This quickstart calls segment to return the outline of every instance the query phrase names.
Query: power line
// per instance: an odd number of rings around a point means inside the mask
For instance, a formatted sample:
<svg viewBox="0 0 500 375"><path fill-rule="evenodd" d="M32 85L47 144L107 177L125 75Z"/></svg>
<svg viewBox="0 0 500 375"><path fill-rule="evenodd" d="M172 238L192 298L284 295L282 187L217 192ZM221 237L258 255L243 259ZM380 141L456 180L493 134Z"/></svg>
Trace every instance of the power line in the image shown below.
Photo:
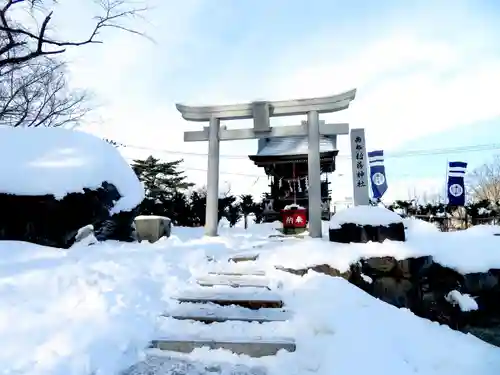
<svg viewBox="0 0 500 375"><path fill-rule="evenodd" d="M258 180L259 179L265 176L265 175L248 174L244 173L232 172L219 171L219 174L224 175L230 175L246 177L256 179L253 185L252 186L256 184ZM208 170L207 169L199 168L183 167L184 170L189 171L195 171L208 172ZM125 158L129 160L127 161L132 161L136 159L132 158Z"/></svg>
<svg viewBox="0 0 500 375"><path fill-rule="evenodd" d="M474 152L487 151L500 150L500 143L494 143L492 144L482 144L454 147L414 150L395 152L389 152L385 154L385 158L397 158L412 157L437 155L456 154ZM208 153L201 153L177 151L130 145L120 145L126 148L136 149L169 154L185 156L190 156L207 157ZM248 155L233 155L223 154L219 157L227 159L235 159L239 160L244 159L248 159ZM351 155L337 155L336 158L347 159L351 159Z"/></svg>
<svg viewBox="0 0 500 375"><path fill-rule="evenodd" d="M228 172L220 171L219 174L228 175L233 175L238 176L249 177L258 179L262 177L264 177L254 174L249 174L234 172ZM192 168L186 167L188 168L184 168L185 170L198 171L207 172L207 169L197 168ZM257 181L257 179L254 184L254 186Z"/></svg>
<svg viewBox="0 0 500 375"><path fill-rule="evenodd" d="M203 153L187 152L170 150L153 148L140 146L128 145L121 144L122 147L141 150L158 152L177 155L207 157L208 155L207 153ZM220 156L221 158L234 159L247 159L248 157L249 156L241 155L227 155L221 154Z"/></svg>
<svg viewBox="0 0 500 375"><path fill-rule="evenodd" d="M473 145L457 147L420 150L407 151L388 153L386 157L389 158L393 158L416 157L421 156L442 155L454 153L459 153L485 151L500 150L500 144L479 144L477 145ZM117 145L127 148L141 149L151 151L173 154L206 157L208 154L185 152L168 150L142 147L129 145L119 144ZM264 177L261 175L233 172L220 171L220 175L229 175L253 178L257 179L253 185L257 183L258 179ZM245 159L249 156L241 155L220 155L221 158ZM207 172L207 169L200 168L184 167L185 170L190 171L196 171ZM347 155L338 155L337 158L342 157L347 159L351 159L351 157ZM130 160L135 160L132 158L126 158Z"/></svg>

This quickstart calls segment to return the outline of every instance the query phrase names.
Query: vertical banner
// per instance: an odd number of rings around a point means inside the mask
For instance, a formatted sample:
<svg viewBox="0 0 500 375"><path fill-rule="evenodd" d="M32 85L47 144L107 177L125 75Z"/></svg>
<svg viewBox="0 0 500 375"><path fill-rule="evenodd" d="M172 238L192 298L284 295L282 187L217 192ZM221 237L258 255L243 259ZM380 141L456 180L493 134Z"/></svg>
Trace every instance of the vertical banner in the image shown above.
<svg viewBox="0 0 500 375"><path fill-rule="evenodd" d="M368 158L369 162L370 172L371 187L374 199L380 199L384 195L388 188L384 163L384 157L383 150L375 150L377 151L368 152Z"/></svg>
<svg viewBox="0 0 500 375"><path fill-rule="evenodd" d="M365 132L363 128L358 128L356 129L351 129L350 134L351 148L352 166L353 188L353 202L355 206L362 205L369 205L370 201L369 197L367 167Z"/></svg>
<svg viewBox="0 0 500 375"><path fill-rule="evenodd" d="M455 206L465 206L465 188L464 177L466 172L467 164L466 162L449 162L448 174L447 189L448 201L448 205Z"/></svg>

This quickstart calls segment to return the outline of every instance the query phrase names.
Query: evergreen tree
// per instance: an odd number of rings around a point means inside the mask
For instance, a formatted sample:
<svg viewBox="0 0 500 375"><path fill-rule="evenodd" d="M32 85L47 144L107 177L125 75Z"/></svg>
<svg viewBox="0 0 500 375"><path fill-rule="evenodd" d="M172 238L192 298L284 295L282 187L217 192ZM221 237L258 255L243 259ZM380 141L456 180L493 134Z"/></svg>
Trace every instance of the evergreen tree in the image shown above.
<svg viewBox="0 0 500 375"><path fill-rule="evenodd" d="M241 202L240 203L241 211L243 215L244 219L244 228L247 229L248 225L248 215L255 212L256 205L253 199L253 196L249 194L244 194L246 195L241 195L240 198Z"/></svg>
<svg viewBox="0 0 500 375"><path fill-rule="evenodd" d="M203 188L192 192L190 198L190 210L192 217L191 216L192 225L197 226L205 226L206 198L206 192Z"/></svg>
<svg viewBox="0 0 500 375"><path fill-rule="evenodd" d="M263 222L264 220L264 206L265 204L263 200L261 202L257 203L254 204L253 212L255 216L255 223L259 224Z"/></svg>
<svg viewBox="0 0 500 375"><path fill-rule="evenodd" d="M192 221L195 226L205 226L206 202L206 190L203 186L203 188L193 191L190 197L190 211L192 214ZM241 212L239 207L236 203L236 197L227 193L225 196L218 199L218 221L224 216L229 221L231 226L234 226L241 216Z"/></svg>
<svg viewBox="0 0 500 375"><path fill-rule="evenodd" d="M229 222L230 226L230 227L234 227L237 223L241 217L242 212L241 210L241 206L238 204L233 204L226 208L228 209L226 210L225 216Z"/></svg>
<svg viewBox="0 0 500 375"><path fill-rule="evenodd" d="M193 226L193 216L188 196L184 192L178 191L174 193L168 206L170 210L170 217L174 223L179 226Z"/></svg>
<svg viewBox="0 0 500 375"><path fill-rule="evenodd" d="M178 170L179 165L184 160L178 160L171 162L162 162L150 155L146 160L133 160L132 168L138 177L144 184L146 199L141 203L141 214L151 214L164 215L170 217L177 225L178 221L176 219L183 210L178 206L182 202L187 203L187 198L183 198L179 195L181 191L194 185L186 181L183 172ZM185 209L189 208L186 205Z"/></svg>

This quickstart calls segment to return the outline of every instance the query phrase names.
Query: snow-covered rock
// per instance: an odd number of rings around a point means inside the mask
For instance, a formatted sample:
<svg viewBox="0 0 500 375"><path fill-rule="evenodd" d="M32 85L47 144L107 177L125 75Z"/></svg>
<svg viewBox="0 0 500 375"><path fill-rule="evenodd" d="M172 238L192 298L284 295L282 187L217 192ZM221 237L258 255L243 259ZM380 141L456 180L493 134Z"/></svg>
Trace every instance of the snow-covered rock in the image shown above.
<svg viewBox="0 0 500 375"><path fill-rule="evenodd" d="M143 186L131 168L116 149L105 141L87 133L59 128L18 128L0 127L0 149L3 155L0 161L0 173L4 177L0 182L0 205L2 209L0 216L0 240L21 240L51 246L67 248L71 246L78 234L79 229L88 225L93 225L96 239L133 240L131 225L137 207L144 197Z"/></svg>
<svg viewBox="0 0 500 375"><path fill-rule="evenodd" d="M382 242L386 239L401 241L405 241L405 227L403 223L403 219L398 214L383 207L377 206L354 206L338 212L331 217L329 225L329 235L330 241L335 242L347 243L352 242L364 242L375 241Z"/></svg>
<svg viewBox="0 0 500 375"><path fill-rule="evenodd" d="M22 128L0 127L0 152L2 156L0 163L0 175L4 177L0 183L0 193L11 194L22 196L37 196L52 195L57 199L61 199L70 193L83 193L84 189L97 190L104 181L115 186L120 196L111 209L111 213L116 213L122 211L129 211L141 203L144 197L144 191L143 186L129 165L116 148L105 141L88 133L60 128Z"/></svg>
<svg viewBox="0 0 500 375"><path fill-rule="evenodd" d="M362 226L367 225L375 226L382 225L386 226L390 224L402 222L402 218L398 214L383 207L375 206L366 206L362 205L360 206L355 206L347 208L336 213L330 218L330 229L339 229L342 224L350 223Z"/></svg>
<svg viewBox="0 0 500 375"><path fill-rule="evenodd" d="M150 215L141 215L135 217L134 222L134 227L135 225L137 239L140 241L146 240L152 243L157 241L163 237L169 238L171 234L171 230L172 226L170 218L164 216Z"/></svg>

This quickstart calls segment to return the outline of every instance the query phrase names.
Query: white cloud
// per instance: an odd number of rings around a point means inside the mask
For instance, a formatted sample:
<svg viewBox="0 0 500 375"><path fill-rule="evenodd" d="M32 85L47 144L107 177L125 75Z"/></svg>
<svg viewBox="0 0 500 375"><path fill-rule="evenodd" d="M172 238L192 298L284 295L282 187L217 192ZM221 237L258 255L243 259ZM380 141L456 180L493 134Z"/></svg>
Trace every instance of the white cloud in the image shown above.
<svg viewBox="0 0 500 375"><path fill-rule="evenodd" d="M383 20L380 34L368 37L360 42L359 34L364 32L356 25L339 35L334 25L318 34L305 33L301 41L294 40L282 46L277 58L267 58L255 52L253 62L239 56L247 47L243 42L235 46L228 45L226 57L215 59L225 65L216 74L201 82L185 77L183 87L165 87L165 96L157 99L156 82L163 79L161 72L171 77L182 64L190 59L191 51L202 49L207 52L207 63L212 57L208 53L215 42L205 37L196 24L198 16L204 5L203 1L161 2L150 26L152 36L161 40L157 46L128 35L114 36L90 57L78 58L73 70L75 85L93 88L105 106L100 113L102 120L89 127L98 133L134 145L197 153L207 153L207 143L183 143L183 130L201 129L204 124L190 124L181 119L174 106L175 101L207 104L255 100L259 98L274 99L328 95L354 87L358 87L358 95L349 110L324 117L330 120L350 122L352 127L366 127L369 148L395 148L402 143L430 133L500 116L496 92L500 84L500 56L488 52L497 39L492 33L484 16L459 3L455 6L443 8L432 14L427 10L412 11L405 15L395 13L391 19ZM261 171L245 158L222 160L221 170L249 176L221 176L221 181L231 178L233 190L238 192L267 190L267 178L254 182ZM244 155L255 153L256 142L222 143L221 153ZM397 191L398 197L416 182L403 178L391 181L390 191ZM206 157L184 155L186 165L192 169L206 169ZM349 178L343 187L332 184L332 189L340 196L348 196L351 188ZM190 170L189 177L202 184L206 178L203 171ZM339 140L340 154L349 153L345 137ZM299 119L281 119L277 122L297 123ZM180 157L175 154L156 154L172 158ZM356 33L356 38L350 36L349 32ZM202 61L198 69L205 69Z"/></svg>
<svg viewBox="0 0 500 375"><path fill-rule="evenodd" d="M353 127L364 127L367 132L367 142L375 147L389 149L415 138L459 126L500 116L500 108L496 102L496 92L500 84L500 55L486 59L476 57L474 61L469 63L469 52L456 45L437 40L428 40L409 34L389 35L341 61L323 61L296 71L277 85L282 90L280 96L315 96L332 94L354 87L358 89L357 97L349 109L343 112L325 117L333 119L347 119Z"/></svg>

